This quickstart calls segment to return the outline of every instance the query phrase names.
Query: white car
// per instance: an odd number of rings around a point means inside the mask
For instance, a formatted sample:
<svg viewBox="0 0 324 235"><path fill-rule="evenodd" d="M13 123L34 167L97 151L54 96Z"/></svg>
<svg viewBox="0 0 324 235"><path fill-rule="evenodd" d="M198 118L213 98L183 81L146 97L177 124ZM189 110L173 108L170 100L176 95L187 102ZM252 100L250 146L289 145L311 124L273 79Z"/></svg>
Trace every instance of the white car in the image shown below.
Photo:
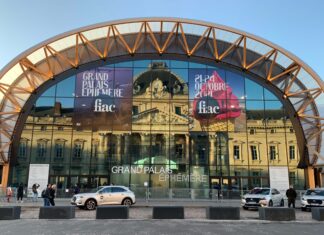
<svg viewBox="0 0 324 235"><path fill-rule="evenodd" d="M324 188L316 188L314 189L309 189L305 192L301 198L301 209L304 211L312 207L324 207Z"/></svg>
<svg viewBox="0 0 324 235"><path fill-rule="evenodd" d="M283 207L284 205L284 195L281 194L277 189L271 188L254 188L248 193L244 195L241 201L242 208L246 210L250 208L266 207L279 206Z"/></svg>
<svg viewBox="0 0 324 235"><path fill-rule="evenodd" d="M89 210L93 210L97 207L95 206L112 204L127 205L129 206L136 203L135 195L129 188L122 186L105 186L88 193L82 193L74 195L71 200L71 204L79 207L80 208L85 208Z"/></svg>

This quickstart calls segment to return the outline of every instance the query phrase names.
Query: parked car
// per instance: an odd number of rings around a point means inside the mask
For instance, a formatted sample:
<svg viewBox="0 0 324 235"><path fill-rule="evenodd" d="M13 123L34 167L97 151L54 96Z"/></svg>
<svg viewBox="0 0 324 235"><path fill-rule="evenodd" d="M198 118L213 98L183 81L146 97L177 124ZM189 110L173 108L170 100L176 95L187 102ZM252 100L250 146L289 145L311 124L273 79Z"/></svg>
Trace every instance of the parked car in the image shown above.
<svg viewBox="0 0 324 235"><path fill-rule="evenodd" d="M313 189L309 189L305 192L301 198L301 209L304 211L311 208L312 207L324 207L324 188L317 188Z"/></svg>
<svg viewBox="0 0 324 235"><path fill-rule="evenodd" d="M254 188L248 193L243 196L241 203L242 207L246 210L250 208L266 207L279 206L284 206L284 195L281 194L277 189L271 188Z"/></svg>
<svg viewBox="0 0 324 235"><path fill-rule="evenodd" d="M79 207L80 208L84 208L90 210L97 208L95 207L101 205L114 204L120 204L129 206L136 203L135 195L129 188L122 186L104 186L94 190L88 193L82 193L74 195L71 200L71 204Z"/></svg>

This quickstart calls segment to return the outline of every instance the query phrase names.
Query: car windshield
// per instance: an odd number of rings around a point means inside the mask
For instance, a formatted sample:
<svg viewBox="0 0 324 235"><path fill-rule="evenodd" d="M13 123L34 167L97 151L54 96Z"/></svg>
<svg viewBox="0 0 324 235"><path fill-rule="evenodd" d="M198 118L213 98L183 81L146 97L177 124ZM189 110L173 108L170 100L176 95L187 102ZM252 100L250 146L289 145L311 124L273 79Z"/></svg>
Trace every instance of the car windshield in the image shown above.
<svg viewBox="0 0 324 235"><path fill-rule="evenodd" d="M250 192L250 194L254 194L267 195L270 193L270 189L266 189L256 188L254 190L253 188Z"/></svg>
<svg viewBox="0 0 324 235"><path fill-rule="evenodd" d="M314 195L319 196L324 196L324 190L318 190L314 189L316 190L307 190L305 194L305 195L309 195L316 196Z"/></svg>

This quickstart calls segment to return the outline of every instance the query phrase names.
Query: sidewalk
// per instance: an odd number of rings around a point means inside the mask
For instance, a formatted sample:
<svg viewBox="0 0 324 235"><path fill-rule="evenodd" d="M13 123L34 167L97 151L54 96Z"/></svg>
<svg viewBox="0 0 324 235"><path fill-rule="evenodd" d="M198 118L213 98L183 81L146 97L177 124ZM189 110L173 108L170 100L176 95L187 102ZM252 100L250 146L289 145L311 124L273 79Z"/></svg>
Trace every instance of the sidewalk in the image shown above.
<svg viewBox="0 0 324 235"><path fill-rule="evenodd" d="M136 199L136 203L131 207L149 207L167 205L174 205L188 207L193 208L197 207L220 206L227 206L240 207L240 200L234 199L210 200L199 199L195 200L187 199L152 199L146 200L142 198L138 198L140 199ZM4 200L0 201L0 206L7 206L18 205L24 207L38 207L43 206L43 199L39 197L37 202L32 202L32 198L24 198L23 203L17 203L15 199L13 202L8 203ZM66 205L64 206L70 205L70 198L56 198L55 201L56 205ZM296 201L296 209L300 209L300 201ZM287 201L285 201L285 206L287 206Z"/></svg>
<svg viewBox="0 0 324 235"><path fill-rule="evenodd" d="M131 207L149 207L167 205L174 205L188 207L197 207L220 206L240 206L240 200L201 200L179 199L152 199L146 200L141 198L136 200L136 204ZM43 199L39 197L37 202L32 202L31 198L24 198L23 203L18 202L15 200L9 203L5 201L1 201L0 206L11 206L16 205L23 207L38 207L43 206ZM56 205L70 205L70 198L56 198L55 201Z"/></svg>
<svg viewBox="0 0 324 235"><path fill-rule="evenodd" d="M169 200L167 199L152 199L147 201L143 199L138 199L135 205L131 206L129 210L129 220L152 220L152 211L154 206L172 205L177 206L184 206L185 210L185 220L191 220L208 221L206 218L206 207L213 206L229 206L240 207L240 200L200 200L178 199ZM32 202L30 198L21 203L10 203L2 202L0 206L22 206L21 215L21 219L38 219L39 209L43 204L43 200L39 198L38 202ZM241 209L240 211L241 221L247 222L264 223L265 221L259 220L259 215L258 210L248 210L248 211ZM300 208L296 208L296 221L292 221L289 223L312 223L317 221L312 220L311 213L309 212L302 212ZM91 220L95 219L95 210L91 211L76 208L76 219L82 219ZM64 198L59 198L55 200L57 206L70 206L70 199Z"/></svg>

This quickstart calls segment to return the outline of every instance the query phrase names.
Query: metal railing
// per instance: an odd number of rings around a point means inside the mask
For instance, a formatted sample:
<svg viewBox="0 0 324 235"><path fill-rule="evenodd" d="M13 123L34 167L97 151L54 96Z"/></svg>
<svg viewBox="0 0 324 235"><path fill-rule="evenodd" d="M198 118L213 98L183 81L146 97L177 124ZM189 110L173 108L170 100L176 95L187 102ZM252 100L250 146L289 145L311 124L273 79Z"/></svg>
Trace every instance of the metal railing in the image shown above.
<svg viewBox="0 0 324 235"><path fill-rule="evenodd" d="M177 199L200 200L210 200L235 199L237 200L243 198L241 197L249 191L246 190L227 190L207 189L199 189L177 188L161 188L157 187L153 188L147 187L134 187L130 188L135 194L138 199ZM71 198L74 194L74 188L66 189L68 188L60 188L56 190L56 198ZM3 187L0 187L0 201L7 201L7 188ZM24 200L32 198L32 192L31 188L24 189ZM11 187L12 191L12 195L9 199L14 203L17 199L17 188ZM297 190L297 199L298 201L306 190ZM79 193L84 193L93 190L93 188L81 188ZM285 194L285 191L280 193ZM38 197L41 197L40 192Z"/></svg>

